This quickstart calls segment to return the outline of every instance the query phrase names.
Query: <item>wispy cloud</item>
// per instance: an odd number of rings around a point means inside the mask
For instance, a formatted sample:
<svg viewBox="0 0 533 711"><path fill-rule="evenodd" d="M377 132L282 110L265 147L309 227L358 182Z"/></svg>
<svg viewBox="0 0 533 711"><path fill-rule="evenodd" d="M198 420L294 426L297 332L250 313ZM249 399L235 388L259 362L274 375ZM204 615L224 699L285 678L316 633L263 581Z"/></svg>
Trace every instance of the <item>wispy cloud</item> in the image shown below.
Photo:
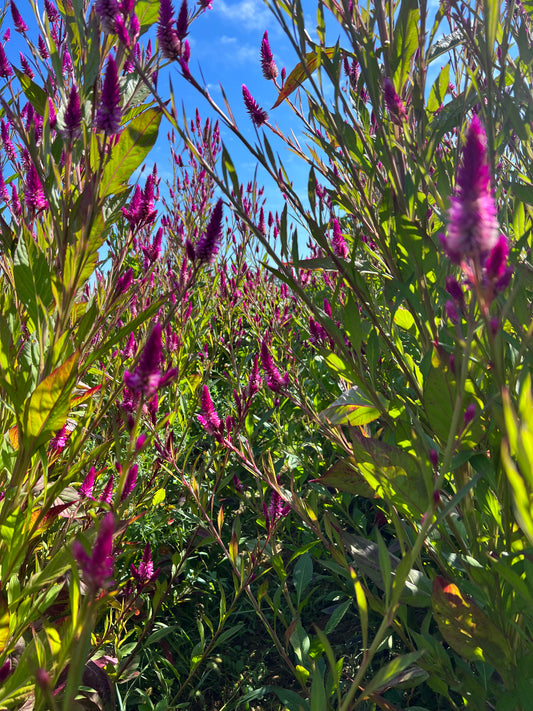
<svg viewBox="0 0 533 711"><path fill-rule="evenodd" d="M272 19L272 15L261 0L239 0L236 2L229 2L226 0L218 0L213 5L213 11L219 13L228 21L237 23L241 29L264 29Z"/></svg>

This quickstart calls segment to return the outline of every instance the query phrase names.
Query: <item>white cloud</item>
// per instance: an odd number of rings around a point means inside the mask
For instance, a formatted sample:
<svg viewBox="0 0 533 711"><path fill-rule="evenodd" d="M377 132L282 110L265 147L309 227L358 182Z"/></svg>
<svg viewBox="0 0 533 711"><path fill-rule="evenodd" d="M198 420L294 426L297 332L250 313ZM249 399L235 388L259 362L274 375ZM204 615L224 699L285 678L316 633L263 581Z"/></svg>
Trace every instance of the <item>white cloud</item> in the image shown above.
<svg viewBox="0 0 533 711"><path fill-rule="evenodd" d="M271 12L267 9L262 0L238 0L238 2L233 2L225 0L218 0L213 5L213 12L217 12L223 16L227 21L238 23L240 27L250 30L253 29L264 29L267 25L271 23L272 17Z"/></svg>

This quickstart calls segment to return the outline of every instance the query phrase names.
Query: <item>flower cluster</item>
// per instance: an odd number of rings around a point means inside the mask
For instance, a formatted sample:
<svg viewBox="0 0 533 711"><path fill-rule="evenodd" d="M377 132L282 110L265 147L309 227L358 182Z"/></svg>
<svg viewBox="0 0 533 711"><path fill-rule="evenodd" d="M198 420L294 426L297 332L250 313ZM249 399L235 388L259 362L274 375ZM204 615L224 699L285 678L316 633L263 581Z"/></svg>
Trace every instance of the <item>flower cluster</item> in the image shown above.
<svg viewBox="0 0 533 711"><path fill-rule="evenodd" d="M113 551L113 538L115 523L113 514L109 512L103 518L100 524L95 544L91 555L88 554L82 544L78 540L73 543L72 550L75 559L81 569L83 578L91 595L95 596L98 591L108 589L112 584L112 577L114 568Z"/></svg>
<svg viewBox="0 0 533 711"><path fill-rule="evenodd" d="M165 374L161 373L160 366L162 355L162 326L157 322L153 327L142 352L137 366L132 374L127 370L124 375L124 382L130 391L141 394L148 398L153 396L162 387L177 375L177 371L175 368L169 369Z"/></svg>

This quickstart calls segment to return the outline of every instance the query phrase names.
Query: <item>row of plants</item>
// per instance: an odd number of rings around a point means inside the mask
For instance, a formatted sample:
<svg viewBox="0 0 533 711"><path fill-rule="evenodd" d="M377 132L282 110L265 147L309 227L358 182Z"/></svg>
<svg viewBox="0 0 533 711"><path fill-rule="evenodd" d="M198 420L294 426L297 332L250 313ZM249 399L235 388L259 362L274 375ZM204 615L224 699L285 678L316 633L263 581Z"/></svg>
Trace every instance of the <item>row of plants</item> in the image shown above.
<svg viewBox="0 0 533 711"><path fill-rule="evenodd" d="M10 5L11 29L27 47L17 68L0 46L2 168L0 362L1 413L0 592L0 709L74 709L285 708L292 709L527 709L530 685L531 579L531 310L530 25L528 4L445 4L433 16L423 2L352 4L320 0L312 33L300 2L273 3L270 9L300 58L293 71L279 73L266 32L258 52L258 67L275 88L271 117L243 85L243 99L256 135L237 125L229 106L219 107L191 70L188 36L207 3L175 9L170 2L47 2L30 30L14 3ZM257 182L242 181L220 136L233 132L283 192L287 207L273 215ZM175 99L158 93L158 74L168 65L205 96L220 121L178 117ZM168 122L173 181L163 186L157 167L145 168L164 118ZM283 145L309 165L308 196L298 195L283 162ZM304 138L283 131L271 120L282 101L290 106Z"/></svg>

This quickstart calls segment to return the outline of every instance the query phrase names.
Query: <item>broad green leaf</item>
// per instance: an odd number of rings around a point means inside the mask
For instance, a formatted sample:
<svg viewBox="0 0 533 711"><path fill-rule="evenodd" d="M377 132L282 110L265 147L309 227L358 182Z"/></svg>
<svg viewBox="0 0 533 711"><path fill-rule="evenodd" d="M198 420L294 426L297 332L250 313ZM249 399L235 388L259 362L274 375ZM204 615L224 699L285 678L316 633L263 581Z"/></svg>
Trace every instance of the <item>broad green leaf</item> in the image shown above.
<svg viewBox="0 0 533 711"><path fill-rule="evenodd" d="M162 116L162 112L156 108L150 108L143 112L132 120L123 131L117 144L113 149L110 160L106 165L101 179L100 192L100 197L106 197L124 188L135 170L139 167L156 142Z"/></svg>
<svg viewBox="0 0 533 711"><path fill-rule="evenodd" d="M316 70L320 60L320 53L324 53L327 57L332 58L338 50L338 47L330 47L328 48L323 48L312 51L306 54L303 62L298 63L294 69L290 73L286 79L284 84L272 109L276 108L311 74Z"/></svg>
<svg viewBox="0 0 533 711"><path fill-rule="evenodd" d="M51 286L51 273L45 256L40 250L38 246L24 230L20 235L13 259L13 273L17 298L23 303L35 328L42 319L43 311L47 312L53 302L53 294Z"/></svg>
<svg viewBox="0 0 533 711"><path fill-rule="evenodd" d="M415 663L422 655L424 651L417 651L407 654L398 656L381 668L371 681L365 686L364 696L368 698L373 692L384 690L394 685L394 681L409 667Z"/></svg>
<svg viewBox="0 0 533 711"><path fill-rule="evenodd" d="M381 411L369 397L359 388L355 386L346 391L330 406L320 413L321 419L335 425L350 425L354 426L367 424L377 419L380 415ZM383 409L387 405L383 402Z"/></svg>
<svg viewBox="0 0 533 711"><path fill-rule="evenodd" d="M419 31L419 27L420 13L417 0L402 0L398 14L393 37L393 65L391 69L393 74L392 80L401 90L409 72L413 59L413 57L418 47L419 41L418 35Z"/></svg>
<svg viewBox="0 0 533 711"><path fill-rule="evenodd" d="M424 404L425 410L431 429L439 438L442 442L446 442L449 434L450 423L452 422L453 416L455 392L455 383L452 375L449 371L445 373L444 369L432 367L428 375L424 381Z"/></svg>
<svg viewBox="0 0 533 711"><path fill-rule="evenodd" d="M468 661L480 660L487 661L497 669L506 668L510 663L512 655L508 640L504 635L474 601L464 598L456 584L447 582L442 576L437 576L433 582L432 607L435 620L444 639L458 654Z"/></svg>
<svg viewBox="0 0 533 711"><path fill-rule="evenodd" d="M352 604L352 600L348 599L343 603L338 605L333 612L326 625L324 630L325 634L329 634L336 629L339 624Z"/></svg>
<svg viewBox="0 0 533 711"><path fill-rule="evenodd" d="M35 389L27 402L23 418L23 436L26 442L33 440L39 442L48 435L61 429L65 423L70 405L70 396L75 382L74 377L79 356L79 352L75 352L67 361L50 373Z"/></svg>
<svg viewBox="0 0 533 711"><path fill-rule="evenodd" d="M151 0L138 0L135 5L135 13L139 21L141 35L144 33L154 25L158 18L160 9L160 4Z"/></svg>
<svg viewBox="0 0 533 711"><path fill-rule="evenodd" d="M340 536L347 554L354 566L366 577L376 584L381 590L385 591L385 583L379 561L379 549L377 544L364 537L340 531ZM404 588L400 597L401 602L414 607L429 607L431 603L431 583L428 577L413 567L408 573ZM391 577L393 581L401 561L397 557L389 553Z"/></svg>
<svg viewBox="0 0 533 711"><path fill-rule="evenodd" d="M315 665L313 672L312 683L311 688L310 711L323 711L327 708L326 695L323 676L318 665Z"/></svg>
<svg viewBox="0 0 533 711"><path fill-rule="evenodd" d="M404 307L400 307L395 311L393 319L395 324L399 327L405 330L409 330L413 326L414 322L414 318L412 314L409 310Z"/></svg>
<svg viewBox="0 0 533 711"><path fill-rule="evenodd" d="M19 81L25 96L39 115L44 116L47 103L47 95L45 91L34 82L23 72L13 66L14 71Z"/></svg>
<svg viewBox="0 0 533 711"><path fill-rule="evenodd" d="M312 480L325 486L333 487L345 492L371 499L380 497L358 470L355 457L348 457L334 464L322 477Z"/></svg>
<svg viewBox="0 0 533 711"><path fill-rule="evenodd" d="M304 553L298 560L295 566L293 574L294 585L296 590L298 606L300 604L303 594L309 585L313 572L313 564L312 559L309 553Z"/></svg>

